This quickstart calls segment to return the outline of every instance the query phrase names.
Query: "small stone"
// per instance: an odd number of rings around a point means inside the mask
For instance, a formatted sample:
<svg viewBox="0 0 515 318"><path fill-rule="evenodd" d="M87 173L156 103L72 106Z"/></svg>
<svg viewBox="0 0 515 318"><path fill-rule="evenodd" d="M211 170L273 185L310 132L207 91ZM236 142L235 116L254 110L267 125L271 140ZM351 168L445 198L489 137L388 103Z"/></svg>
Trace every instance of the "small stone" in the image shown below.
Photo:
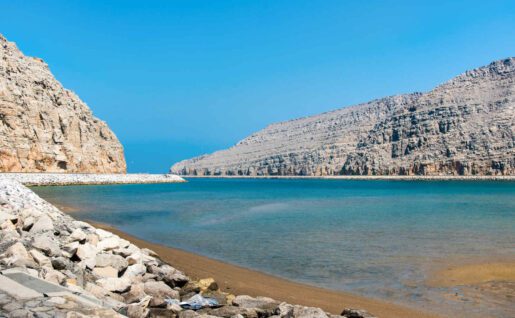
<svg viewBox="0 0 515 318"><path fill-rule="evenodd" d="M58 257L51 260L51 263L54 269L59 270L64 270L72 266L71 263L71 261L63 257Z"/></svg>
<svg viewBox="0 0 515 318"><path fill-rule="evenodd" d="M22 230L27 231L29 231L32 227L33 226L35 221L34 217L30 216L23 220L23 223Z"/></svg>
<svg viewBox="0 0 515 318"><path fill-rule="evenodd" d="M209 290L217 290L218 288L218 286L216 282L213 278L206 278L198 281L198 284L202 291Z"/></svg>
<svg viewBox="0 0 515 318"><path fill-rule="evenodd" d="M341 315L346 317L349 318L374 318L376 317L364 310L348 308L345 308L341 314Z"/></svg>

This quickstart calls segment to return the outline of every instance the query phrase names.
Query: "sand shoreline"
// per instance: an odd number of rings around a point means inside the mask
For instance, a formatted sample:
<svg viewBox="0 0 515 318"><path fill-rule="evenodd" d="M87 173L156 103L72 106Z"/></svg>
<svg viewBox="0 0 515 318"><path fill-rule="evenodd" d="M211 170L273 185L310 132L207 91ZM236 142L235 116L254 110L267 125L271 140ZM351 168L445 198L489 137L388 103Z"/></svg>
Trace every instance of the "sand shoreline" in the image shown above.
<svg viewBox="0 0 515 318"><path fill-rule="evenodd" d="M252 296L267 296L282 301L308 306L318 307L334 314L340 314L343 308L349 307L354 308L362 308L379 317L386 318L416 317L425 318L434 318L443 316L381 300L364 297L341 291L335 291L295 282L289 280L213 259L182 250L165 246L140 239L109 225L86 220L95 227L107 230L141 247L148 248L156 252L162 260L172 265L194 279L200 279L210 277L215 279L223 291L235 294L244 294Z"/></svg>

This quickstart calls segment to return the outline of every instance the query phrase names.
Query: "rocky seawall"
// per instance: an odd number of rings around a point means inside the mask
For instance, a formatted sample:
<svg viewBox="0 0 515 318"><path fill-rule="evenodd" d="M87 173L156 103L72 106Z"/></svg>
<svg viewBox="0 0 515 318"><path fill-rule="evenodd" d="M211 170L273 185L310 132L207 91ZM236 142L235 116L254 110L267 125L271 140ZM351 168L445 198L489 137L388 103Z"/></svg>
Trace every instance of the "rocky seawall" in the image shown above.
<svg viewBox="0 0 515 318"><path fill-rule="evenodd" d="M0 173L0 179L4 178L16 181L28 186L79 185L123 184L139 184L162 183L167 183L186 182L184 179L176 175L170 174L89 174L57 173Z"/></svg>
<svg viewBox="0 0 515 318"><path fill-rule="evenodd" d="M235 176L295 175L306 176L366 175L515 175L515 58L507 58L464 73L426 93L415 93L388 97L314 116L273 124L244 139L231 148L177 163L171 167L171 172L183 175Z"/></svg>
<svg viewBox="0 0 515 318"><path fill-rule="evenodd" d="M152 250L142 249L112 233L95 227L85 222L75 220L41 198L17 181L7 178L0 178L0 316L15 317L175 317L183 318L198 317L230 317L241 318L282 317L286 318L373 317L363 310L344 309L341 315L332 315L320 309L289 304L265 297L237 296L220 291L216 282L209 278L195 281L162 260Z"/></svg>
<svg viewBox="0 0 515 318"><path fill-rule="evenodd" d="M42 59L25 56L15 45L0 35L0 172L78 172L101 173L124 173L126 169L123 148L115 135L105 123L94 116L88 106L73 92L64 88L53 76L48 66Z"/></svg>

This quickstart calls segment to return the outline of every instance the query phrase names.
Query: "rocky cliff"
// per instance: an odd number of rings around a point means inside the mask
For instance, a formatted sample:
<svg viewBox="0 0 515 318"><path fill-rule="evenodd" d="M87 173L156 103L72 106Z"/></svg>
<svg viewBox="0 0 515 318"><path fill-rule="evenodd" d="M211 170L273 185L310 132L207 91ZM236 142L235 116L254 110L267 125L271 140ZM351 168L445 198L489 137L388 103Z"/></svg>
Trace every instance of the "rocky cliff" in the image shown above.
<svg viewBox="0 0 515 318"><path fill-rule="evenodd" d="M0 34L0 172L79 172L102 173L123 173L127 170L122 146L114 134L104 122L94 117L86 104L80 100L78 96L66 89L54 78L47 65L41 59L24 56L14 43L8 41Z"/></svg>
<svg viewBox="0 0 515 318"><path fill-rule="evenodd" d="M273 124L239 142L231 148L177 163L171 168L172 172L184 175L302 175L313 176L342 175L515 175L514 131L515 127L515 58L508 58L462 74L426 93L417 93L388 97L314 116Z"/></svg>

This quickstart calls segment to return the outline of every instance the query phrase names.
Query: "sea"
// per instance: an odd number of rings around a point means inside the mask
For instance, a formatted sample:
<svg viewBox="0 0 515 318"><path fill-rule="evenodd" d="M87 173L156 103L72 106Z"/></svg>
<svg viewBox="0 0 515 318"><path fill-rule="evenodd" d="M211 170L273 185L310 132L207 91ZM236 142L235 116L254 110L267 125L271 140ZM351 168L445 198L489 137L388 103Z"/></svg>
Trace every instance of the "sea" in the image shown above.
<svg viewBox="0 0 515 318"><path fill-rule="evenodd" d="M515 181L439 181L276 179L231 179L191 178L187 183L163 184L32 187L34 191L50 202L70 209L75 218L105 223L145 240L188 251L303 283L385 300L452 316L481 317L506 317L515 315L513 286L504 286L497 294L490 290L485 297L476 287L465 286L443 287L426 283L440 269L461 263L515 261Z"/></svg>

